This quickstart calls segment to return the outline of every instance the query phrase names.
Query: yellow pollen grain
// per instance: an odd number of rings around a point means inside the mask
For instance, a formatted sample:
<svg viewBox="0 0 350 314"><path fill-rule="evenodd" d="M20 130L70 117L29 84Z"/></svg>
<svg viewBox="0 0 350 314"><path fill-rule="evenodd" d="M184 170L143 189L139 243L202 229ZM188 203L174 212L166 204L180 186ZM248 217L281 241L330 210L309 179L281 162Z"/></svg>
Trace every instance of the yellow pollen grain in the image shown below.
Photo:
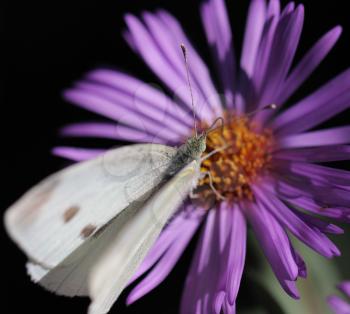
<svg viewBox="0 0 350 314"><path fill-rule="evenodd" d="M271 150L273 143L272 133L268 130L257 132L254 126L247 117L236 117L226 115L223 129L219 128L209 134L207 140L207 147L205 154L209 153L215 149L229 144L229 147L217 153L202 163L202 172L210 172L215 189L223 196L231 201L252 200L253 196L250 186L268 167L271 160ZM202 197L212 197L216 195L209 187L209 177L207 176L199 181Z"/></svg>

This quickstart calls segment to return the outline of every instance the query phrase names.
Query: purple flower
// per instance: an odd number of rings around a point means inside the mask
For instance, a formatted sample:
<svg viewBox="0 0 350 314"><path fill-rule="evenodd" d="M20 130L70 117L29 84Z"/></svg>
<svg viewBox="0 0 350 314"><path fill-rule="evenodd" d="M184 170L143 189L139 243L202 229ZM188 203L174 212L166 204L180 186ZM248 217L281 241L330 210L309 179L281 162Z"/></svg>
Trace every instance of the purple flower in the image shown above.
<svg viewBox="0 0 350 314"><path fill-rule="evenodd" d="M337 296L333 295L328 297L327 301L329 305L335 314L349 314L350 312L350 303L349 303L345 301L341 298ZM350 281L347 281L343 282L337 286L340 291L344 293L347 297L350 297Z"/></svg>
<svg viewBox="0 0 350 314"><path fill-rule="evenodd" d="M231 29L223 0L207 0L201 7L201 15L208 42L212 50L220 81L220 88L215 87L207 67L189 41L177 20L167 12L161 10L154 13L144 12L141 19L126 14L127 29L124 35L131 48L140 56L176 97L171 99L158 89L124 73L105 69L98 69L88 74L84 80L65 93L67 99L77 105L119 123L87 123L70 125L63 129L63 134L68 136L99 137L131 142L152 142L177 145L192 134L191 101L186 80L186 74L179 44L184 43L188 51L191 78L196 104L196 115L202 128L209 125L219 116L225 117L224 131L212 132L208 140L208 152L227 142L230 147L207 160L202 166L212 174L215 187L226 199L222 202L208 187L207 178L200 181L199 192L203 197L197 202L188 202L187 209L178 213L165 229L130 282L146 274L129 295L127 302L132 303L153 289L166 278L180 257L194 234L199 230L201 234L185 286L181 308L181 313L235 313L236 300L245 263L247 222L251 225L272 268L283 289L293 298L300 298L295 284L297 277L307 277L305 262L291 244L289 233L323 256L330 258L341 255L339 250L325 234L342 234L342 229L319 218L327 217L340 221L350 222L350 172L331 168L320 163L350 159L350 126L309 131L350 106L350 68L308 96L281 112L282 107L325 57L339 38L341 31L339 26L332 29L316 42L300 61L291 68L303 27L304 6L291 3L281 10L279 0L252 0L249 10L241 57L239 61L235 58ZM77 161L93 157L102 151L59 146L53 151L57 154ZM278 110L263 110L269 104L275 104Z"/></svg>

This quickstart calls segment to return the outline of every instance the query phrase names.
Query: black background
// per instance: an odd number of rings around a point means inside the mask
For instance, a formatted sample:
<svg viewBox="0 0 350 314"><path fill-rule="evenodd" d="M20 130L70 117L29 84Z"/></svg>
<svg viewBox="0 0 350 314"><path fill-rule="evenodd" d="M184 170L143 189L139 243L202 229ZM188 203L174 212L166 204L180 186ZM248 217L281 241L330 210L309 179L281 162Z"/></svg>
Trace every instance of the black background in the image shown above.
<svg viewBox="0 0 350 314"><path fill-rule="evenodd" d="M1 59L1 175L2 189L0 195L2 212L27 189L44 177L63 166L65 162L51 155L50 150L54 145L72 144L86 146L111 146L116 143L105 141L68 141L57 136L57 129L70 122L100 118L76 108L62 100L61 92L90 69L103 65L117 66L149 82L159 82L146 67L138 56L133 54L122 38L121 31L124 27L123 16L126 12L139 13L143 10L150 10L160 7L168 9L179 19L205 60L211 65L209 55L199 17L199 1L136 1L132 0L96 1L79 0L69 1L25 1L1 0L1 51L5 53ZM1 227L1 285L4 290L1 300L1 313L84 313L89 300L69 299L55 296L32 284L26 275L24 266L26 258L8 238ZM306 18L302 41L297 57L327 30L338 24L344 26L344 32L336 47L294 98L300 97L349 66L350 28L347 1L334 0L330 1L304 1L306 8ZM119 313L177 313L181 290L190 261L193 247L193 242L179 264L164 283L148 296L128 308L124 306L125 293L114 308ZM235 36L235 47L240 47L248 1L229 1L228 8ZM244 277L238 305L244 307L258 292L252 291ZM327 125L345 124L350 121L348 112L333 119Z"/></svg>

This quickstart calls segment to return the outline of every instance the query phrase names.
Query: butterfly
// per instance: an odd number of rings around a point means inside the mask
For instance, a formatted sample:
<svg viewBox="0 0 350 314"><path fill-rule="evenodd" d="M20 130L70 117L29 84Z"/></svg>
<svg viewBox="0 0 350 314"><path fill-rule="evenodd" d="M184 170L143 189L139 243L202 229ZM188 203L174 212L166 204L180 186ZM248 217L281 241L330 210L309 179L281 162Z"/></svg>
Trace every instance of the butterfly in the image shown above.
<svg viewBox="0 0 350 314"><path fill-rule="evenodd" d="M168 221L196 186L201 174L200 167L202 160L201 155L206 151L206 139L211 127L198 135L195 123L195 134L178 148L157 144L137 144L114 149L94 159L73 165L48 177L35 186L6 211L4 219L7 232L28 257L27 270L32 280L52 292L66 296L89 296L92 301L89 308L88 314L100 314L107 313L126 285ZM189 85L191 91L185 48L181 46L185 59Z"/></svg>

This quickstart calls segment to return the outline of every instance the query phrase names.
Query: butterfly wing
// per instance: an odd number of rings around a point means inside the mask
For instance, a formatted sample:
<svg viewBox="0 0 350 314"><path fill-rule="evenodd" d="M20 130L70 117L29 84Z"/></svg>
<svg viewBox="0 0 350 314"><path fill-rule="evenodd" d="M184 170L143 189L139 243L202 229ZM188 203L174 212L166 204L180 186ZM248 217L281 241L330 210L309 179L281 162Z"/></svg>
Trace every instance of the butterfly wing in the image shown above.
<svg viewBox="0 0 350 314"><path fill-rule="evenodd" d="M100 314L107 313L142 261L166 223L187 196L198 179L199 173L198 162L194 161L176 175L157 192L143 205L137 202L132 204L97 234L88 240L53 270L46 270L39 266L34 264L30 266L37 276L39 283L48 289L57 293L70 296L79 295L89 295L92 301L89 310L89 314Z"/></svg>
<svg viewBox="0 0 350 314"><path fill-rule="evenodd" d="M55 267L66 257L80 246L90 237L133 202L138 199L143 197L158 185L177 149L166 146L154 144L126 146L112 150L93 160L77 164L67 168L47 178L33 188L5 212L5 223L8 233L27 255L37 265L34 272L38 272Z"/></svg>

